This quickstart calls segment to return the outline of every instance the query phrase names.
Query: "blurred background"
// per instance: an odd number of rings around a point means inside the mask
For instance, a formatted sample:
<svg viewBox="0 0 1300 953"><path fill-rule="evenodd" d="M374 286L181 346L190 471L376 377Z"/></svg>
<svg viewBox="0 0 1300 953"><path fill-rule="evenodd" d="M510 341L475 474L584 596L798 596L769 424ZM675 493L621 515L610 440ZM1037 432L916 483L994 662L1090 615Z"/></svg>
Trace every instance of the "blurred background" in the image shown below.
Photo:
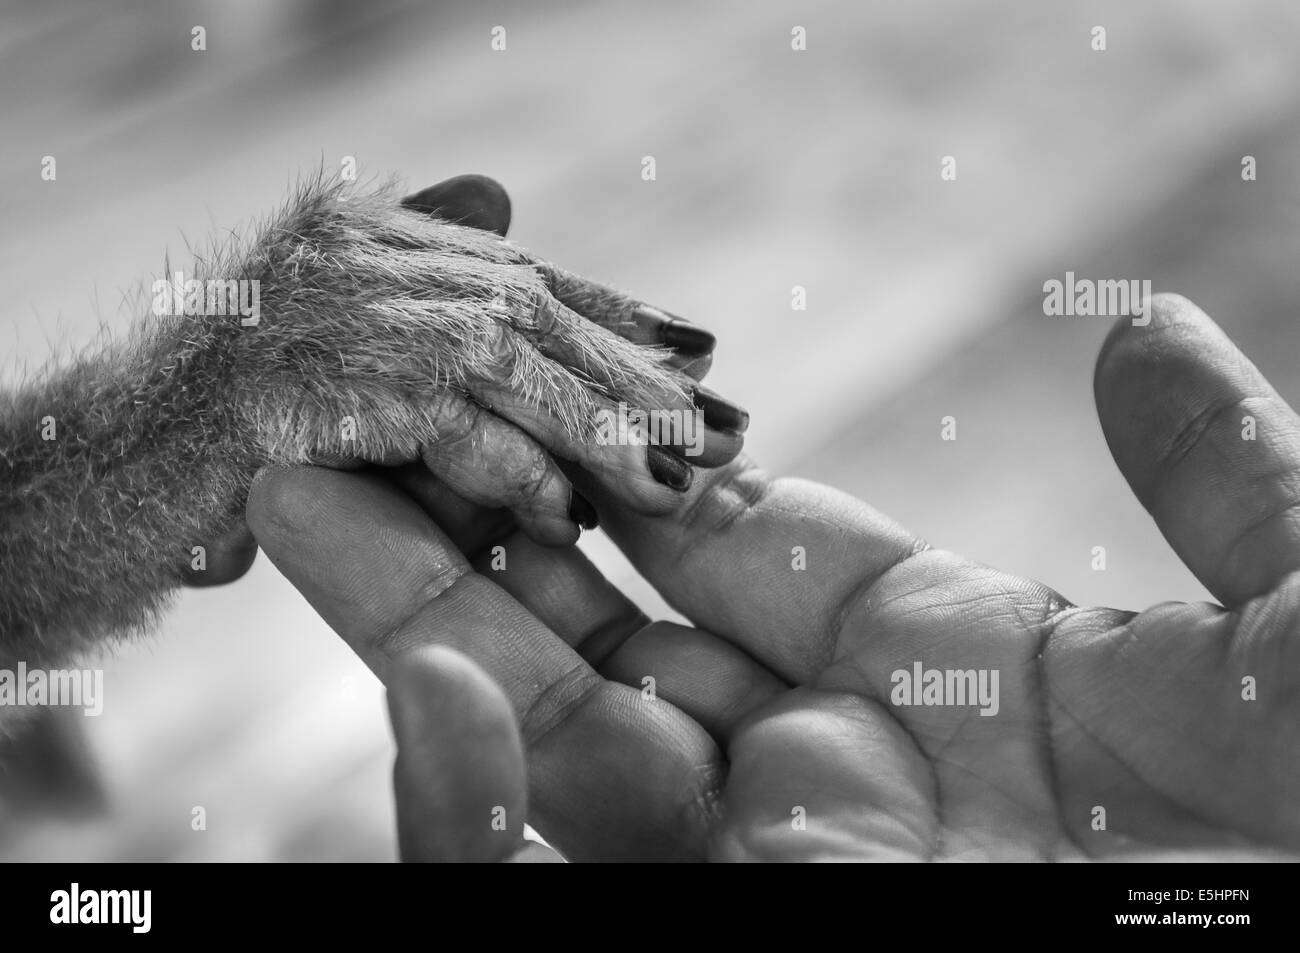
<svg viewBox="0 0 1300 953"><path fill-rule="evenodd" d="M270 212L299 174L354 158L361 179L399 175L411 191L458 172L495 175L513 194L516 241L578 272L625 288L714 330L721 340L711 385L752 410L749 451L770 470L826 481L863 497L939 546L1048 582L1075 601L1139 609L1162 600L1208 598L1172 556L1114 468L1094 418L1090 371L1108 319L1044 317L1042 282L1065 276L1144 279L1192 297L1221 323L1293 402L1300 396L1300 281L1295 238L1300 221L1300 5L1277 0L1040 3L1023 0L830 3L349 2L9 0L0 23L0 383L132 319L122 299L207 237ZM388 780L392 753L380 686L263 558L232 588L185 593L155 639L123 646L107 660L104 715L51 722L46 740L82 755L19 784L12 756L0 809L2 859L379 860L395 856ZM653 611L668 612L598 533L582 546ZM940 440L940 420L957 418L958 440ZM942 157L956 157L957 180L940 180ZM1245 155L1256 157L1258 181L1241 180ZM45 155L57 158L57 180L41 181ZM1107 570L1092 570L1092 547L1106 547ZM791 310L793 287L806 288L807 310ZM642 157L655 157L657 179L642 181ZM1106 51L1093 51L1093 26L1106 27ZM793 27L806 29L806 51L791 50ZM207 50L192 50L193 27L205 27ZM505 27L506 50L491 49L495 26ZM195 807L205 810L206 830L191 829Z"/></svg>

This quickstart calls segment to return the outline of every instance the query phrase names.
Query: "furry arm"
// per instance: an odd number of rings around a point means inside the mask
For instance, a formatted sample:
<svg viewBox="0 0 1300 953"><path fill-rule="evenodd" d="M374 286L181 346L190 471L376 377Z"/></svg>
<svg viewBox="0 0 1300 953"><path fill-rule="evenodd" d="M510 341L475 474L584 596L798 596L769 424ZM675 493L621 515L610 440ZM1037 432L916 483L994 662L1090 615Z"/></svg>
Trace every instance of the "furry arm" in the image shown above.
<svg viewBox="0 0 1300 953"><path fill-rule="evenodd" d="M54 665L107 636L148 628L198 551L239 524L252 476L265 464L354 461L393 463L414 460L436 443L447 418L474 409L480 384L545 412L568 447L586 440L597 408L614 399L654 408L690 402L689 382L670 365L663 350L627 340L566 306L555 272L492 233L445 223L400 207L387 193L362 194L332 183L303 187L285 209L246 243L197 260L190 278L206 291L196 315L167 289L141 305L142 316L126 338L41 374L0 399L0 668L22 658L30 665ZM258 313L251 317L235 309L235 288L255 287Z"/></svg>

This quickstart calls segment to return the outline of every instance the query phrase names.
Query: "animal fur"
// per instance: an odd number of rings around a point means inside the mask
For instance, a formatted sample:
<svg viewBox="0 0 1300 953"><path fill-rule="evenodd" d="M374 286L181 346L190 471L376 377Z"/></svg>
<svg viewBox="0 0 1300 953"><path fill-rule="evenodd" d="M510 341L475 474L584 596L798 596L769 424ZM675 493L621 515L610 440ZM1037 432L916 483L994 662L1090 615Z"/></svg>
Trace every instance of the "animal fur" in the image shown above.
<svg viewBox="0 0 1300 953"><path fill-rule="evenodd" d="M124 340L42 373L0 403L0 669L22 659L30 666L57 665L109 635L147 629L181 580L194 546L211 542L239 524L251 479L261 466L360 458L377 463L437 439L438 395L471 391L475 381L504 383L531 402L549 409L577 437L591 424L601 395L652 407L683 388L657 349L636 345L557 306L546 268L494 234L442 222L399 206L390 192L362 193L337 183L317 181L301 188L284 210L249 241L200 258L186 278L257 280L260 284L260 322L249 328L236 316L144 315ZM41 439L46 417L54 418L56 439ZM355 439L344 439L343 418L355 419Z"/></svg>

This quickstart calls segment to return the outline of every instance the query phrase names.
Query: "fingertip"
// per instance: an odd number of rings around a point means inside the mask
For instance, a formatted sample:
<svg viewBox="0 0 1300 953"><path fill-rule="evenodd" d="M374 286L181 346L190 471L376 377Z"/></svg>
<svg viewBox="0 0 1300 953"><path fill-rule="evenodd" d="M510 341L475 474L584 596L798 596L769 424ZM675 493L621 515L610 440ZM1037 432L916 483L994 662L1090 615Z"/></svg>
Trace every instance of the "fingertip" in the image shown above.
<svg viewBox="0 0 1300 953"><path fill-rule="evenodd" d="M713 366L714 355L711 353L689 358L674 357L669 362L684 374L697 382L703 381Z"/></svg>
<svg viewBox="0 0 1300 953"><path fill-rule="evenodd" d="M658 483L680 493L687 492L694 481L694 471L690 464L663 447L652 445L646 449L646 464L651 477Z"/></svg>
<svg viewBox="0 0 1300 953"><path fill-rule="evenodd" d="M742 434L748 429L750 422L750 415L744 408L703 385L692 388L692 400L695 407L702 412L705 423L711 427Z"/></svg>
<svg viewBox="0 0 1300 953"><path fill-rule="evenodd" d="M1114 458L1141 501L1147 505L1153 484L1182 440L1189 436L1186 426L1235 395L1239 377L1230 366L1244 359L1213 320L1190 300L1178 294L1162 293L1149 299L1148 321L1136 324L1132 317L1119 318L1100 348L1094 372L1094 395L1099 421Z"/></svg>
<svg viewBox="0 0 1300 953"><path fill-rule="evenodd" d="M736 458L743 451L745 439L743 434L735 431L704 427L697 441L679 446L675 444L671 449L682 456L689 463L700 468L711 469L726 465Z"/></svg>
<svg viewBox="0 0 1300 953"><path fill-rule="evenodd" d="M563 548L577 543L584 529L594 529L599 521L594 508L574 487L558 463L548 457L546 463L550 472L535 495L508 505L516 526L535 542L551 548Z"/></svg>
<svg viewBox="0 0 1300 953"><path fill-rule="evenodd" d="M536 511L520 508L512 511L518 529L535 542L550 548L562 548L576 544L581 537L582 527L575 521L568 519L558 519L545 515L540 515Z"/></svg>
<svg viewBox="0 0 1300 953"><path fill-rule="evenodd" d="M412 745L427 740L431 731L440 734L448 732L443 717L452 713L464 716L467 726L513 724L513 710L503 692L481 668L464 654L449 646L434 644L421 644L395 656L386 675L387 702L399 746Z"/></svg>
<svg viewBox="0 0 1300 953"><path fill-rule="evenodd" d="M397 655L387 675L388 706L398 750L394 773L399 845L404 861L463 862L501 861L511 857L522 844L527 784L523 747L512 705L500 687L466 655L445 646L425 645Z"/></svg>
<svg viewBox="0 0 1300 953"><path fill-rule="evenodd" d="M288 467L270 466L258 471L251 484L246 505L246 522L255 541L264 547L315 523L318 518L315 489L311 485L315 476L329 471L311 467Z"/></svg>
<svg viewBox="0 0 1300 953"><path fill-rule="evenodd" d="M1153 295L1148 301L1148 312L1145 320L1136 320L1131 315L1117 318L1110 329L1099 350L1094 370L1094 391L1099 400L1108 393L1115 382L1131 373L1131 362L1141 359L1168 332L1185 328L1189 335L1206 334L1221 338L1222 332L1211 318L1194 303L1180 294L1166 292Z"/></svg>
<svg viewBox="0 0 1300 953"><path fill-rule="evenodd" d="M475 408L458 421L458 431L447 430L442 440L426 446L421 457L430 474L457 495L482 507L508 510L517 526L532 539L548 547L571 545L578 540L581 522L590 515L585 511L574 512L573 489L556 461L530 435L488 411Z"/></svg>
<svg viewBox="0 0 1300 953"><path fill-rule="evenodd" d="M689 476L685 482L686 489L676 489L654 476L649 464L651 451L672 459L674 469L680 468L693 475L693 469L689 464L660 447L631 446L604 446L580 462L563 461L562 469L575 487L588 499L614 511L621 510L644 517L661 517L674 513L686 498L693 477Z"/></svg>

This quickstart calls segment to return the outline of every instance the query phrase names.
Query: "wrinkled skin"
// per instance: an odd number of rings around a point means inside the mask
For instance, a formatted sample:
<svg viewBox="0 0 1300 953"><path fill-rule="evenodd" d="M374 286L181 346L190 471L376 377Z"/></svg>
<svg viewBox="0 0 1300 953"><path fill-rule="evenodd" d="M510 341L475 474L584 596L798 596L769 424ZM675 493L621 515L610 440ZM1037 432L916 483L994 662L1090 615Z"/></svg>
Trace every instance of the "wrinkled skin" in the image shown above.
<svg viewBox="0 0 1300 953"><path fill-rule="evenodd" d="M639 570L696 628L650 622L574 549L546 550L517 534L487 539L484 513L425 477L404 490L374 476L302 468L264 472L249 499L249 523L266 554L387 683L398 744L397 793L403 855L410 859L537 859L545 851L521 843L523 816L571 859L899 859L1256 858L1286 855L1300 847L1300 420L1207 317L1181 297L1160 296L1148 327L1117 324L1099 358L1095 386L1100 418L1115 460L1175 551L1224 606L1163 603L1140 613L1075 607L1047 587L933 549L853 497L803 481L771 479L743 459L701 477L672 516L651 518L618 509L598 486L586 487L611 535ZM1000 711L983 718L975 707L903 707L890 704L891 674L920 660L927 668L999 670ZM494 572L488 544L504 546L509 568ZM791 572L791 547L806 549L808 570ZM1256 419L1257 440L1241 439L1245 415ZM493 828L494 808L503 808L507 830Z"/></svg>

